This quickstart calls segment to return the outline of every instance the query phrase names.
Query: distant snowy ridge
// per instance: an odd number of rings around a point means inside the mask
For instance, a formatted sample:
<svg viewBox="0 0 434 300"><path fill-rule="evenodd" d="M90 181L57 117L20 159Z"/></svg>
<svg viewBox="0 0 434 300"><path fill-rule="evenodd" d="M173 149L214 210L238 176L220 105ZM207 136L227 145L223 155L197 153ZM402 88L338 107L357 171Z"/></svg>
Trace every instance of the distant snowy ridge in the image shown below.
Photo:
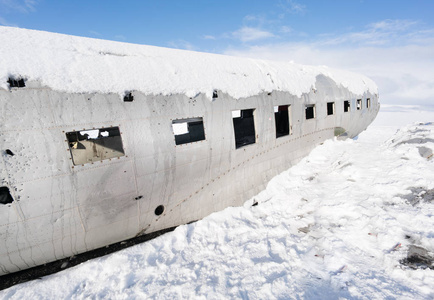
<svg viewBox="0 0 434 300"><path fill-rule="evenodd" d="M148 94L184 94L189 97L193 97L200 93L205 93L210 99L214 90L220 90L236 99L247 97L274 90L285 91L297 96L307 93L315 87L316 76L324 74L353 93L361 95L366 92L377 93L377 86L372 80L365 76L345 71L331 69L324 66L304 66L288 62L275 62L164 48L93 39L39 31L0 26L0 88L8 89L7 81L9 77L38 81L43 85L59 91L74 93L116 93L122 95L127 91L138 91Z"/></svg>

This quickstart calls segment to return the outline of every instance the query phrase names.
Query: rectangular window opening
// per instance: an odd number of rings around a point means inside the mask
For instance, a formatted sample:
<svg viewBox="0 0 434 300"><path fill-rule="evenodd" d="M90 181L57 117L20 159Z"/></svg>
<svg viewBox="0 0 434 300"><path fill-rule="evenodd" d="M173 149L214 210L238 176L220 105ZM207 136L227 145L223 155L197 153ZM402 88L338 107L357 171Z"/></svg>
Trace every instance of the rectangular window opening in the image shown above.
<svg viewBox="0 0 434 300"><path fill-rule="evenodd" d="M79 131L67 132L66 135L68 141L69 147L74 165L82 165L87 163L91 163L108 159L120 157L125 155L120 132L119 127L106 128L92 129Z"/></svg>
<svg viewBox="0 0 434 300"><path fill-rule="evenodd" d="M370 106L370 98L367 98L366 106L369 110Z"/></svg>
<svg viewBox="0 0 434 300"><path fill-rule="evenodd" d="M334 115L334 106L335 106L334 102L328 102L327 105L327 115Z"/></svg>
<svg viewBox="0 0 434 300"><path fill-rule="evenodd" d="M349 112L350 110L350 102L349 100L345 100L344 103L344 112Z"/></svg>
<svg viewBox="0 0 434 300"><path fill-rule="evenodd" d="M362 106L362 100L361 99L357 99L357 110L361 110Z"/></svg>
<svg viewBox="0 0 434 300"><path fill-rule="evenodd" d="M290 105L282 105L280 106L274 106L275 125L276 131L276 138L282 137L290 134L290 118L289 120L290 112Z"/></svg>
<svg viewBox="0 0 434 300"><path fill-rule="evenodd" d="M315 118L315 105L306 105L305 110L305 112L306 120Z"/></svg>
<svg viewBox="0 0 434 300"><path fill-rule="evenodd" d="M203 121L202 116L197 118L193 118L174 120L172 122L172 127L175 137L176 145L180 145L205 140L205 135Z"/></svg>
<svg viewBox="0 0 434 300"><path fill-rule="evenodd" d="M235 139L236 149L247 145L256 143L256 137L254 119L254 113L255 109L246 109L244 110L238 110L232 111Z"/></svg>

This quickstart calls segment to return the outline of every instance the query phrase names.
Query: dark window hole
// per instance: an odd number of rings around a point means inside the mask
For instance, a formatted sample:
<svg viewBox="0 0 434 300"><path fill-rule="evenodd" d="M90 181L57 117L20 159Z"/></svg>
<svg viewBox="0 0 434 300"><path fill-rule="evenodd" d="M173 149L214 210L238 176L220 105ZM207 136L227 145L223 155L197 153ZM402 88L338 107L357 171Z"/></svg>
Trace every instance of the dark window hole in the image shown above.
<svg viewBox="0 0 434 300"><path fill-rule="evenodd" d="M218 94L216 90L215 91L214 89L212 98L214 99L218 98Z"/></svg>
<svg viewBox="0 0 434 300"><path fill-rule="evenodd" d="M236 149L247 145L256 143L256 137L254 119L254 109L247 109L241 110L232 111L235 139Z"/></svg>
<svg viewBox="0 0 434 300"><path fill-rule="evenodd" d="M344 103L344 112L349 112L350 108L350 102L347 100L345 100Z"/></svg>
<svg viewBox="0 0 434 300"><path fill-rule="evenodd" d="M305 112L306 120L315 118L315 105L306 105L305 110Z"/></svg>
<svg viewBox="0 0 434 300"><path fill-rule="evenodd" d="M14 200L11 195L8 187L3 187L5 186L1 187L0 188L0 204L9 204L13 202Z"/></svg>
<svg viewBox="0 0 434 300"><path fill-rule="evenodd" d="M164 208L165 209L163 205L159 205L155 210L155 215L159 216L160 215L164 212Z"/></svg>
<svg viewBox="0 0 434 300"><path fill-rule="evenodd" d="M25 84L24 79L17 79L9 78L7 82L8 82L10 87L12 88L15 87L19 88L21 87L25 87Z"/></svg>
<svg viewBox="0 0 434 300"><path fill-rule="evenodd" d="M328 102L327 105L327 115L334 115L334 102Z"/></svg>
<svg viewBox="0 0 434 300"><path fill-rule="evenodd" d="M7 155L14 156L14 154L10 149L6 149L5 152Z"/></svg>
<svg viewBox="0 0 434 300"><path fill-rule="evenodd" d="M125 94L123 101L124 99L124 102L131 102L135 99L134 98L131 92L127 93L126 92L126 96Z"/></svg>
<svg viewBox="0 0 434 300"><path fill-rule="evenodd" d="M290 106L288 105L283 105L279 106L275 106L274 109L275 122L276 134L276 138L277 138L291 134L290 133L289 110Z"/></svg>

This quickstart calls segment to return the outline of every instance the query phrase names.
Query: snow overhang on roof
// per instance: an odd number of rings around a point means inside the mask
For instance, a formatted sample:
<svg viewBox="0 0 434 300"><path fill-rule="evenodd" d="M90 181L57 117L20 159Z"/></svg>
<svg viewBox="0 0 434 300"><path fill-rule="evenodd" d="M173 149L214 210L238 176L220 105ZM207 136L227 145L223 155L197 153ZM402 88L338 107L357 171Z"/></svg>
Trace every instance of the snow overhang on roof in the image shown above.
<svg viewBox="0 0 434 300"><path fill-rule="evenodd" d="M361 95L365 92L377 93L377 86L373 81L365 76L345 71L337 70L322 66L304 66L288 62L267 61L188 51L86 38L32 30L0 26L0 88L8 89L7 80L11 77L37 81L54 90L73 93L117 93L123 96L126 91L138 91L148 94L184 94L189 97L193 97L200 93L205 93L211 100L213 90L220 90L237 99L275 90L286 91L297 96L307 93L315 86L316 76L322 74L332 79L339 85L346 87L352 93Z"/></svg>

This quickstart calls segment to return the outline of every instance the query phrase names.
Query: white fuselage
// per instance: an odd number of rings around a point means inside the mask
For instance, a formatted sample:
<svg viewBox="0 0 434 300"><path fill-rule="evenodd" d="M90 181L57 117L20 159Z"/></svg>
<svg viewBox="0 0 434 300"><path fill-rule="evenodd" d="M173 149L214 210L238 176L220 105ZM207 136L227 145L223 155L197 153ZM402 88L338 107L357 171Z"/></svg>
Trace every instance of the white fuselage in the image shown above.
<svg viewBox="0 0 434 300"><path fill-rule="evenodd" d="M8 188L13 203L0 204L0 275L10 273L74 255L136 236L195 221L226 207L240 205L263 189L272 177L288 168L310 152L318 144L337 135L355 137L371 123L379 110L378 96L369 92L354 94L323 75L316 77L315 89L298 97L288 92L275 91L237 100L220 91L216 91L212 102L203 93L191 98L183 94L163 95L149 95L139 92L132 92L133 101L123 101L118 94L80 93L59 92L35 82L27 82L26 86L0 90L0 102L2 113L0 132L2 154L1 165L1 185ZM249 129L238 129L239 135L246 135L247 145L240 140L237 148L235 134L242 111L248 111L250 124L254 124L254 133ZM282 107L289 121L277 124L275 118ZM188 126L197 125L202 133L188 136ZM277 139L276 127L290 127ZM349 112L344 112L344 101L349 101Z"/></svg>

